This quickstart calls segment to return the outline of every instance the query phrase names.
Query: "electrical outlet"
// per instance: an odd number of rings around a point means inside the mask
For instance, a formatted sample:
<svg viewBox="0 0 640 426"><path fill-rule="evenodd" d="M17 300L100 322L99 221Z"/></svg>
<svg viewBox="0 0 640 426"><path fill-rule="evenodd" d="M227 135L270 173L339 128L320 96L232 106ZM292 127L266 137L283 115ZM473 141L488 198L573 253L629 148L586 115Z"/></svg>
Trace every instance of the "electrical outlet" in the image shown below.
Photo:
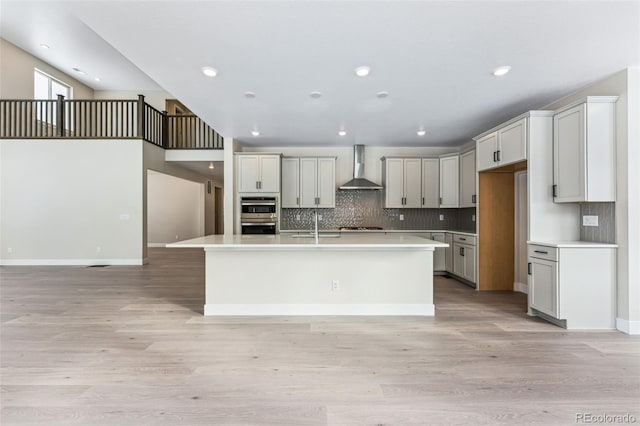
<svg viewBox="0 0 640 426"><path fill-rule="evenodd" d="M598 216L596 215L584 215L583 218L583 226L592 226L597 227L598 225Z"/></svg>
<svg viewBox="0 0 640 426"><path fill-rule="evenodd" d="M332 281L331 290L334 291L339 291L340 287L339 284L339 280L335 279L333 280Z"/></svg>
<svg viewBox="0 0 640 426"><path fill-rule="evenodd" d="M318 221L322 221L322 215L318 215Z"/></svg>
<svg viewBox="0 0 640 426"><path fill-rule="evenodd" d="M402 221L404 220L404 215L402 214L399 215L399 220Z"/></svg>
<svg viewBox="0 0 640 426"><path fill-rule="evenodd" d="M301 216L302 215L298 214L296 216L296 221L300 221L301 220Z"/></svg>
<svg viewBox="0 0 640 426"><path fill-rule="evenodd" d="M7 250L8 253L11 254L13 253L13 251L12 247L8 247Z"/></svg>
<svg viewBox="0 0 640 426"><path fill-rule="evenodd" d="M476 214L472 215L471 219L474 223L476 220L476 215L474 215Z"/></svg>
<svg viewBox="0 0 640 426"><path fill-rule="evenodd" d="M439 220L442 221L444 221L445 218L443 214L440 214L439 216Z"/></svg>

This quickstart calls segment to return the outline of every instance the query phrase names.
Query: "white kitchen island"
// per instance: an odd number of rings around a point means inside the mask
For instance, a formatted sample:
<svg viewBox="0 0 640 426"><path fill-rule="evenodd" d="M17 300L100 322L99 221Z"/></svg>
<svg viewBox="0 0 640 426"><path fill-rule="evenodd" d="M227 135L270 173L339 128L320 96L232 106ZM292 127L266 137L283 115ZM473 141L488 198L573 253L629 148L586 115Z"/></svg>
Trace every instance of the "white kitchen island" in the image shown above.
<svg viewBox="0 0 640 426"><path fill-rule="evenodd" d="M446 247L447 244L414 236L371 234L345 234L329 237L320 235L320 239L281 235L260 236L242 235L225 236L213 235L170 244L166 247L201 247L206 251L205 315L408 315L433 316L435 311L433 301L433 255L435 247Z"/></svg>

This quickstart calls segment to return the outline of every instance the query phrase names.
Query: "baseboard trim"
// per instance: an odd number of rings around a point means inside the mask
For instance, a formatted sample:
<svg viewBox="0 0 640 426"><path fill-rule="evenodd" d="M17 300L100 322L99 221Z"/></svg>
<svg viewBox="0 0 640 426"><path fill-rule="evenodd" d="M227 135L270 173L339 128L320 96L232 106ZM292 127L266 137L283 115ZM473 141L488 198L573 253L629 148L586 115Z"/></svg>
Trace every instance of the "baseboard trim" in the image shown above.
<svg viewBox="0 0 640 426"><path fill-rule="evenodd" d="M136 266L143 265L144 259L0 259L0 265L3 266L93 266L97 265L118 266Z"/></svg>
<svg viewBox="0 0 640 426"><path fill-rule="evenodd" d="M518 282L514 282L514 286L513 288L515 292L520 292L526 294L528 294L528 284Z"/></svg>
<svg viewBox="0 0 640 426"><path fill-rule="evenodd" d="M616 318L616 328L617 330L630 335L640 335L640 321L631 321L620 318Z"/></svg>
<svg viewBox="0 0 640 426"><path fill-rule="evenodd" d="M339 315L351 316L355 315L370 316L435 316L435 304L205 304L204 309L204 316L264 316L281 315L286 316Z"/></svg>

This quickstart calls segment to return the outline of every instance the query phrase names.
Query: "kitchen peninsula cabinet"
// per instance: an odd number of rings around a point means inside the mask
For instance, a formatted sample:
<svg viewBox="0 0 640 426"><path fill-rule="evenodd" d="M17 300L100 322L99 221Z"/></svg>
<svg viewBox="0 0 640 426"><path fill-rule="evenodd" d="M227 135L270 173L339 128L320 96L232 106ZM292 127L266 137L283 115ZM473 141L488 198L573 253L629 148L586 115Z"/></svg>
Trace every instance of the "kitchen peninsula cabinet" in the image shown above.
<svg viewBox="0 0 640 426"><path fill-rule="evenodd" d="M382 178L384 190L384 208L420 208L422 204L422 160L419 158L383 158L383 174Z"/></svg>
<svg viewBox="0 0 640 426"><path fill-rule="evenodd" d="M236 162L237 168L236 181L238 193L280 193L280 154L236 154Z"/></svg>
<svg viewBox="0 0 640 426"><path fill-rule="evenodd" d="M281 196L283 208L335 208L335 157L285 157L282 161L282 192Z"/></svg>
<svg viewBox="0 0 640 426"><path fill-rule="evenodd" d="M556 112L553 118L554 131L553 138L554 156L553 160L554 170L553 196L556 203L575 202L612 202L616 200L615 184L615 104L617 97L596 96L587 98L576 104L570 105Z"/></svg>

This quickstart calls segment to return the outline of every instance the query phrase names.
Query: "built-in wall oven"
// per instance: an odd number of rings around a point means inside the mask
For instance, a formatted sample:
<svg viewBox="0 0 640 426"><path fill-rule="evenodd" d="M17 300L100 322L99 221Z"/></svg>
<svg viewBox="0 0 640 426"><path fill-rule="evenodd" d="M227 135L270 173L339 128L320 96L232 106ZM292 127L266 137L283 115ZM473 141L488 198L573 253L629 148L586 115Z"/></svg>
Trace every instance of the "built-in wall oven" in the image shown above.
<svg viewBox="0 0 640 426"><path fill-rule="evenodd" d="M241 213L240 218L242 234L276 234L278 226L278 209L276 197L241 197Z"/></svg>

